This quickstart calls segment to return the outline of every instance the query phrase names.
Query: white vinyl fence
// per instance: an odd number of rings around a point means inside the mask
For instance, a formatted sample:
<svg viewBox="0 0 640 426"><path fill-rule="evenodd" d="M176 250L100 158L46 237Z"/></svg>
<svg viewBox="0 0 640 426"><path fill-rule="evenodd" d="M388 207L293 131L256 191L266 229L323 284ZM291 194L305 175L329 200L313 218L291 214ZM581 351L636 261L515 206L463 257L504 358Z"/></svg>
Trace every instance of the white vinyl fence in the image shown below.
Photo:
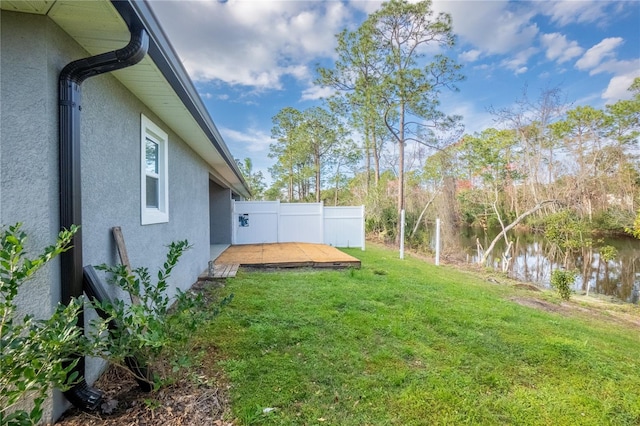
<svg viewBox="0 0 640 426"><path fill-rule="evenodd" d="M247 244L289 242L302 242L326 244L337 247L358 247L365 250L364 206L344 207L324 207L322 203L281 203L277 201L234 201L232 212L233 218L233 229L232 244Z"/></svg>
<svg viewBox="0 0 640 426"><path fill-rule="evenodd" d="M324 242L335 247L360 247L365 250L365 229L364 206L341 206L339 207L324 207Z"/></svg>

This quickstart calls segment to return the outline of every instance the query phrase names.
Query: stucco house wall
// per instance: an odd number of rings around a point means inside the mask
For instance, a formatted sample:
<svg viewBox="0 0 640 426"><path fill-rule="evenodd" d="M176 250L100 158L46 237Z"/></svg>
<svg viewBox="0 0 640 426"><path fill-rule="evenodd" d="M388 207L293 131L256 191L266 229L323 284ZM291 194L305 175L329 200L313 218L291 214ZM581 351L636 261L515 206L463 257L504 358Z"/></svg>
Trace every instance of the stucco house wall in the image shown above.
<svg viewBox="0 0 640 426"><path fill-rule="evenodd" d="M111 230L115 226L121 226L132 266L147 266L155 278L155 272L164 262L168 244L174 241L187 239L192 246L183 256L171 276L172 291L188 289L207 265L209 254L208 168L203 161L112 76L102 75L88 80L83 85L82 146L83 251L85 264L118 263ZM168 133L169 189L169 222L141 226L140 173L141 155L140 140L141 112ZM97 376L100 367L87 362L87 380L91 383Z"/></svg>
<svg viewBox="0 0 640 426"><path fill-rule="evenodd" d="M20 221L29 236L29 249L33 252L39 251L54 241L59 229L58 211L57 116L57 86L58 58L49 52L49 45L57 42L60 36L49 20L40 16L1 12L2 52L0 65L2 124L0 128L0 185L3 202L1 216L2 224L10 225ZM20 294L19 302L24 309L37 317L47 316L60 297L58 261L53 261L29 283L29 292ZM60 55L70 56L69 46L61 46Z"/></svg>
<svg viewBox="0 0 640 426"><path fill-rule="evenodd" d="M114 226L122 227L132 265L147 266L153 271L162 265L169 242L177 240L188 239L193 248L186 252L172 276L173 282L183 290L193 284L193 280L207 265L209 248L208 169L205 163L142 104L135 98L111 75L103 75L87 80L83 85L82 136L82 177L84 264L93 264L116 261L116 253L110 229ZM169 145L169 222L141 226L140 173L141 154L140 141L141 112L168 133Z"/></svg>
<svg viewBox="0 0 640 426"><path fill-rule="evenodd" d="M212 245L223 244L231 244L232 240L232 228L231 224L232 204L232 195L230 190L222 187L210 180L209 187L210 211L210 242Z"/></svg>
<svg viewBox="0 0 640 426"><path fill-rule="evenodd" d="M0 223L7 226L23 221L23 229L29 236L27 251L32 254L39 253L47 246L53 243L59 230L58 169L57 114L57 76L65 58L83 53L79 50L74 51L70 43L58 43L65 35L47 17L3 11L0 15L2 50L0 57L0 91L2 98L0 104L2 123L0 127L0 190L3 202L0 214ZM56 259L44 267L18 294L17 302L22 316L27 313L42 318L49 316L60 299L60 262ZM64 399L57 390L45 408L44 419L57 418L66 406ZM55 55L49 51L51 44L59 46Z"/></svg>
<svg viewBox="0 0 640 426"><path fill-rule="evenodd" d="M122 226L132 266L148 266L153 273L163 263L169 242L187 238L192 245L172 274L171 283L175 288L188 289L207 264L209 255L209 166L109 73L88 79L82 86L81 138L82 144L82 183L84 264L116 263L117 259L111 231L112 226ZM67 63L90 55L46 16L2 11L0 26L2 37L1 73L0 182L1 205L0 222L6 225L24 221L24 229L30 237L29 250L34 254L54 241L59 229L58 112L58 78L60 71ZM141 225L141 156L140 139L141 113L168 133L169 223ZM43 269L21 294L19 304L22 311L40 317L48 316L60 299L60 264L56 259ZM65 408L64 400L57 392L43 419L56 419ZM90 384L96 379L104 365L97 360L87 360L86 379Z"/></svg>

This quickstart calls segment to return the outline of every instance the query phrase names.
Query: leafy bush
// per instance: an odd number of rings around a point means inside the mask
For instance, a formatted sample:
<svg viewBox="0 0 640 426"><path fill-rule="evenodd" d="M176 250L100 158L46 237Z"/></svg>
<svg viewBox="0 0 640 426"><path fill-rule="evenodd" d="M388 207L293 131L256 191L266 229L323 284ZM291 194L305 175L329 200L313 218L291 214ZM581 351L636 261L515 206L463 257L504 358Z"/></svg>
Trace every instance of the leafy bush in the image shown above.
<svg viewBox="0 0 640 426"><path fill-rule="evenodd" d="M487 225L482 222L486 219L486 206L482 199L480 191L470 189L466 189L460 191L457 195L457 200L460 205L460 209L463 221L468 225Z"/></svg>
<svg viewBox="0 0 640 426"><path fill-rule="evenodd" d="M607 209L599 212L595 214L593 220L595 228L601 231L612 232L624 232L625 226L633 221L633 215L626 210L616 207L610 207Z"/></svg>
<svg viewBox="0 0 640 426"><path fill-rule="evenodd" d="M608 262L616 258L618 254L618 250L613 246L609 245L605 245L607 246L604 246L599 249L599 253L602 258L605 262Z"/></svg>
<svg viewBox="0 0 640 426"><path fill-rule="evenodd" d="M638 212L632 227L629 227L625 228L625 231L636 238L640 239L640 210L638 210Z"/></svg>
<svg viewBox="0 0 640 426"><path fill-rule="evenodd" d="M84 352L82 330L76 326L77 317L83 303L79 300L73 299L68 306L58 305L53 315L48 319L36 319L29 315L18 319L15 299L21 287L40 269L49 261L68 249L73 235L78 231L76 227L60 232L55 244L46 248L43 253L34 258L27 258L25 251L26 234L22 230L19 223L2 231L0 237L0 372L0 424L5 425L35 424L41 419L43 412L42 406L50 389L54 387L66 390L79 378L76 372L71 373L79 360L75 354Z"/></svg>
<svg viewBox="0 0 640 426"><path fill-rule="evenodd" d="M564 261L566 267L569 254L577 251L585 247L590 247L593 243L587 223L579 218L575 213L567 209L546 217L544 234L547 240L563 252L565 256Z"/></svg>
<svg viewBox="0 0 640 426"><path fill-rule="evenodd" d="M124 265L114 266L101 265L97 268L110 273L110 283L140 299L140 304L126 303L122 300L100 302L93 300L92 305L95 309L103 312L119 326L110 328L106 334L94 333L91 338L102 348L96 355L121 367L129 367L133 358L141 369L132 369L137 379L148 383L156 389L173 379L175 373L192 364L185 347L198 324L202 322L205 316L216 315L220 306L231 301L231 296L221 302L219 306L206 306L202 296L178 290L175 298L170 298L167 293L169 278L183 252L189 248L189 243L185 240L170 244L166 260L157 274L157 283L153 284L148 269L144 267L135 268L130 274ZM146 366L153 367L152 371Z"/></svg>
<svg viewBox="0 0 640 426"><path fill-rule="evenodd" d="M397 233L397 226L399 219L395 207L391 206L387 206L379 210L378 214L370 213L367 217L365 223L366 231L373 234L387 242L394 241Z"/></svg>
<svg viewBox="0 0 640 426"><path fill-rule="evenodd" d="M184 250L189 248L187 241L172 243L155 285L151 283L151 276L146 268L138 268L129 273L125 266L104 266L98 268L111 273L113 284L140 299L140 304L125 304L122 300L91 302L92 306L106 313L108 320L95 319L86 338L76 322L83 305L83 299L72 299L67 306L59 305L49 319L36 319L29 315L17 319L16 297L21 286L49 261L68 249L77 226L60 233L55 244L46 248L43 253L33 259L26 257L25 248L26 234L21 231L21 224L17 224L0 233L0 402L0 425L15 426L36 424L42 419L44 402L51 388L67 390L81 378L74 370L81 356L88 355L99 356L123 367L136 360L141 368L133 370L146 373L137 379L158 387L170 379L172 374L190 365L189 351L185 347L196 327L202 320L216 315L221 307L232 299L232 294L214 306L206 305L201 296L179 291L174 299L167 295L168 279ZM120 327L107 329L109 319ZM147 366L153 366L156 375L148 374Z"/></svg>
<svg viewBox="0 0 640 426"><path fill-rule="evenodd" d="M572 271L556 269L557 270L552 271L550 280L552 287L556 288L560 296L564 300L569 300L571 296L572 292L572 287L575 281L577 275L575 271Z"/></svg>

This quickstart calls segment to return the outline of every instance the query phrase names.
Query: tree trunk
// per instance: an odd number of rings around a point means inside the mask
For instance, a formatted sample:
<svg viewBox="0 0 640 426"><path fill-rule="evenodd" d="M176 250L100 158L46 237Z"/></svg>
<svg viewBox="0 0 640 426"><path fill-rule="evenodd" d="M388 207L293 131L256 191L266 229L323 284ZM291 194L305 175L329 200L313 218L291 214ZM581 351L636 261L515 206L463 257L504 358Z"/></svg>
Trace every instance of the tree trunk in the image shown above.
<svg viewBox="0 0 640 426"><path fill-rule="evenodd" d="M435 191L434 192L432 196L428 201L422 211L412 231L411 236L412 237L414 236L418 229L423 217L426 212L428 208L434 200L438 193L439 192Z"/></svg>
<svg viewBox="0 0 640 426"><path fill-rule="evenodd" d="M316 194L316 201L318 204L321 200L321 182L320 159L320 154L318 148L315 148L314 157L315 176Z"/></svg>
<svg viewBox="0 0 640 426"><path fill-rule="evenodd" d="M372 144L371 146L373 154L374 164L374 183L376 188L378 187L380 176L380 165L378 147L376 133L374 127L371 131L371 135L372 139L371 140Z"/></svg>
<svg viewBox="0 0 640 426"><path fill-rule="evenodd" d="M371 176L371 135L368 123L365 126L364 150L365 156L366 178L366 188L367 194L370 190Z"/></svg>
<svg viewBox="0 0 640 426"><path fill-rule="evenodd" d="M341 163L339 159L337 164L335 178L335 191L334 206L337 206L338 201L339 181L339 171ZM368 188L368 184L367 182L367 186Z"/></svg>
<svg viewBox="0 0 640 426"><path fill-rule="evenodd" d="M293 177L293 172L291 169L289 174L288 193L288 201L291 202L293 201L294 184Z"/></svg>
<svg viewBox="0 0 640 426"><path fill-rule="evenodd" d="M405 113L404 104L401 104L400 109L399 138L398 136L398 150L399 154L398 163L398 187L397 208L398 218L396 243L399 243L401 238L401 213L404 208L404 118L404 111Z"/></svg>
<svg viewBox="0 0 640 426"><path fill-rule="evenodd" d="M500 232L503 234L504 238L506 244L510 244L509 243L505 230L505 227L498 208L498 201L499 195L497 189L498 188L494 188L495 198L495 200L492 205L493 209L500 224L501 228L503 232Z"/></svg>

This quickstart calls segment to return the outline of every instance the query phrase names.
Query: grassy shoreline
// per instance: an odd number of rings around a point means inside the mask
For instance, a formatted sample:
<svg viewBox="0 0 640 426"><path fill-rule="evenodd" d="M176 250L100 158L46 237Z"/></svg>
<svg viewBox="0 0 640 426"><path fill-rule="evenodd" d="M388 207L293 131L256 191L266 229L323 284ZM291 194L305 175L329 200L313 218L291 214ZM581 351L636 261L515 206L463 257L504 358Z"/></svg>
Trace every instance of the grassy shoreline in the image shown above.
<svg viewBox="0 0 640 426"><path fill-rule="evenodd" d="M214 322L201 329L195 338L214 358L207 361L216 369L221 369L229 380L233 416L238 424L422 425L427 424L640 424L640 328L633 322L640 317L636 308L607 310L584 302L561 303L551 292L535 293L525 289L485 281L482 275L445 266L438 267L415 258L397 259L397 254L375 244L365 251L344 250L362 261L362 270L331 271L303 270L267 272L241 272L221 290L236 294L233 301Z"/></svg>

